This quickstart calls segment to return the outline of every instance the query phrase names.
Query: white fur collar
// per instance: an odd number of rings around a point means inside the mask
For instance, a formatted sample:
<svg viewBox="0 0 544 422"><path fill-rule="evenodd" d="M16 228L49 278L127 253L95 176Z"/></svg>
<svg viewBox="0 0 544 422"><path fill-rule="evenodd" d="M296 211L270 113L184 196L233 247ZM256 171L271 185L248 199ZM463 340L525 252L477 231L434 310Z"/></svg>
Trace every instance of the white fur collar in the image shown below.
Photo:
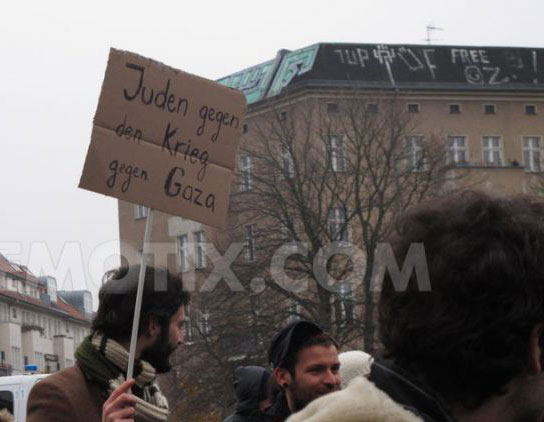
<svg viewBox="0 0 544 422"><path fill-rule="evenodd" d="M380 390L371 382L363 377L356 377L346 389L326 395L312 402L301 411L288 418L286 422L401 422L424 422L420 418L393 401L387 394Z"/></svg>

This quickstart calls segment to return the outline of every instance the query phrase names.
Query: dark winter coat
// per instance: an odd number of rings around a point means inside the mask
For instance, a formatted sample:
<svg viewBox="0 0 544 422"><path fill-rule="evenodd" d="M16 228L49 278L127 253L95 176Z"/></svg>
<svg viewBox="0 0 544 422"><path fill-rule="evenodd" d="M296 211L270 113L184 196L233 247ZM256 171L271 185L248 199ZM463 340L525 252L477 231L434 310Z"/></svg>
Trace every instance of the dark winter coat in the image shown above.
<svg viewBox="0 0 544 422"><path fill-rule="evenodd" d="M283 391L277 395L277 396L272 406L264 412L259 413L255 417L251 419L251 422L283 422L292 414L287 404L287 400Z"/></svg>
<svg viewBox="0 0 544 422"><path fill-rule="evenodd" d="M234 374L234 387L237 400L234 409L234 413L225 419L224 422L248 422L253 420L252 417L257 415L259 411L259 402L266 399L267 383L270 373L264 368L256 366L245 366L236 368Z"/></svg>
<svg viewBox="0 0 544 422"><path fill-rule="evenodd" d="M447 406L442 401L437 394L433 393L429 387L423 387L420 382L412 380L410 375L405 373L399 368L392 365L388 366L382 363L374 362L371 367L371 372L369 376L369 380L374 383L377 388L385 392L394 401L421 418L426 422L454 422L454 420L447 410Z"/></svg>

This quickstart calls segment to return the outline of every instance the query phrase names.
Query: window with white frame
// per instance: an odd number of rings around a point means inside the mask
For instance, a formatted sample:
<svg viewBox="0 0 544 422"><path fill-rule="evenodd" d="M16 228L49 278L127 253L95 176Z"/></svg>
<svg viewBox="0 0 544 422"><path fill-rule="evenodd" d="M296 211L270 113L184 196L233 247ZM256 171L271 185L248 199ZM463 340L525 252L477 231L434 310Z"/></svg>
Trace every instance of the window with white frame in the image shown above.
<svg viewBox="0 0 544 422"><path fill-rule="evenodd" d="M188 303L185 308L184 332L184 342L187 344L191 344L193 343L193 339L192 322L191 320L192 316L191 307Z"/></svg>
<svg viewBox="0 0 544 422"><path fill-rule="evenodd" d="M328 225L329 233L332 239L338 241L349 241L349 231L347 223L347 210L343 207L336 207L329 210L328 219Z"/></svg>
<svg viewBox="0 0 544 422"><path fill-rule="evenodd" d="M501 140L500 136L485 136L482 138L482 142L483 160L485 165L492 165L497 166L501 165L503 161L502 156L502 149Z"/></svg>
<svg viewBox="0 0 544 422"><path fill-rule="evenodd" d="M419 135L413 135L411 136L406 136L405 141L406 158L407 168L408 171L416 172L427 171L427 166L425 153L424 146L424 137Z"/></svg>
<svg viewBox="0 0 544 422"><path fill-rule="evenodd" d="M240 180L239 191L250 191L253 186L251 157L246 154L242 154L239 158L239 168Z"/></svg>
<svg viewBox="0 0 544 422"><path fill-rule="evenodd" d="M22 364L22 359L21 348L16 346L11 346L12 358L12 363L13 367L17 370L21 370L23 369Z"/></svg>
<svg viewBox="0 0 544 422"><path fill-rule="evenodd" d="M467 151L466 136L448 136L447 140L448 152L448 162L454 164L462 164L467 162Z"/></svg>
<svg viewBox="0 0 544 422"><path fill-rule="evenodd" d="M209 308L205 302L201 307L200 314L200 331L202 335L206 338L209 336L210 332L210 315Z"/></svg>
<svg viewBox="0 0 544 422"><path fill-rule="evenodd" d="M339 284L339 290L336 297L336 318L337 324L341 327L345 326L353 322L354 317L353 300L353 292L350 285L346 283Z"/></svg>
<svg viewBox="0 0 544 422"><path fill-rule="evenodd" d="M188 236L189 235L186 234L178 236L178 242L180 262L180 271L183 272L188 271L190 267L189 254L189 247Z"/></svg>
<svg viewBox="0 0 544 422"><path fill-rule="evenodd" d="M204 231L194 232L195 244L195 252L196 260L195 264L196 268L201 269L205 268L207 266L206 245L206 237Z"/></svg>
<svg viewBox="0 0 544 422"><path fill-rule="evenodd" d="M338 113L339 111L339 107L337 103L335 103L329 102L331 103L327 103L327 109L328 113Z"/></svg>
<svg viewBox="0 0 544 422"><path fill-rule="evenodd" d="M525 114L528 115L536 115L536 105L532 104L528 104L526 105L525 106Z"/></svg>
<svg viewBox="0 0 544 422"><path fill-rule="evenodd" d="M539 136L525 136L522 138L523 148L523 153L524 163L526 171L531 172L540 172L542 168L541 157L541 142Z"/></svg>
<svg viewBox="0 0 544 422"><path fill-rule="evenodd" d="M279 147L281 164L281 172L284 177L288 178L292 178L294 175L294 164L293 157L290 150L288 145L282 142Z"/></svg>
<svg viewBox="0 0 544 422"><path fill-rule="evenodd" d="M460 104L449 104L449 113L452 114L460 114L461 112L461 108Z"/></svg>
<svg viewBox="0 0 544 422"><path fill-rule="evenodd" d="M146 218L148 215L148 209L146 206L140 205L134 205L135 217L135 219L139 219Z"/></svg>
<svg viewBox="0 0 544 422"><path fill-rule="evenodd" d="M289 315L288 318L289 322L294 322L292 321L300 320L301 318L302 309L299 302L291 297L289 304L289 308L288 311Z"/></svg>
<svg viewBox="0 0 544 422"><path fill-rule="evenodd" d="M368 103L366 108L368 113L378 113L379 108L377 103Z"/></svg>
<svg viewBox="0 0 544 422"><path fill-rule="evenodd" d="M254 261L256 257L256 241L255 224L245 225L245 249L246 261L250 262Z"/></svg>
<svg viewBox="0 0 544 422"><path fill-rule="evenodd" d="M419 113L420 109L419 104L415 103L411 103L407 104L407 109L409 113Z"/></svg>
<svg viewBox="0 0 544 422"><path fill-rule="evenodd" d="M345 152L344 139L343 135L328 135L326 139L326 146L327 162L331 169L336 172L340 172L345 171L346 167L346 159Z"/></svg>
<svg viewBox="0 0 544 422"><path fill-rule="evenodd" d="M496 112L496 106L493 104L484 104L484 114L495 114Z"/></svg>

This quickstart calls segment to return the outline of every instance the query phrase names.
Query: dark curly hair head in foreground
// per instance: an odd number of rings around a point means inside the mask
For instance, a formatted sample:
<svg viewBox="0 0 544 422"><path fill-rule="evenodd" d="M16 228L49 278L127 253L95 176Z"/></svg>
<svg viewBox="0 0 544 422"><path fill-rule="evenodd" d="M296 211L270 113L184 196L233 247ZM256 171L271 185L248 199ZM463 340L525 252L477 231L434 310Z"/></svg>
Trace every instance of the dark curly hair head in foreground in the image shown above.
<svg viewBox="0 0 544 422"><path fill-rule="evenodd" d="M452 404L474 410L493 397L505 394L510 381L531 373L531 346L544 348L543 326L544 320L544 204L528 197L499 198L472 191L450 197L426 203L408 211L398 221L390 241L398 263L402 263L411 244L423 242L431 285L431 291L419 291L414 272L404 291L397 291L389 275L385 277L379 305L381 336L387 355L400 367L419 377Z"/></svg>
<svg viewBox="0 0 544 422"><path fill-rule="evenodd" d="M124 266L108 272L104 275L105 282L99 292L99 303L98 310L92 324L92 332L99 331L118 341L130 340L130 336L136 300L140 266L134 265L132 266ZM143 334L151 319L155 319L163 329L167 330L170 319L178 310L182 306L187 305L189 298L189 293L183 289L181 275L174 274L166 269L147 266L145 271L141 313L139 324L139 335Z"/></svg>

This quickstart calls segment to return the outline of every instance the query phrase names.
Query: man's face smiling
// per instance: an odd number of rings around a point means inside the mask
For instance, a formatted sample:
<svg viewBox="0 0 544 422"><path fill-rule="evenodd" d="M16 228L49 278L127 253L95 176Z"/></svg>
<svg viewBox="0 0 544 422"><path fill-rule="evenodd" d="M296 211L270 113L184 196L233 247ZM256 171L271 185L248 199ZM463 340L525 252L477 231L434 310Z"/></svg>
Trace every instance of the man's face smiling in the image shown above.
<svg viewBox="0 0 544 422"><path fill-rule="evenodd" d="M161 328L153 344L152 344L143 350L140 357L151 364L158 373L166 373L171 369L171 365L169 361L170 356L183 341L183 328L185 317L184 308L182 305L178 310L170 319L167 329Z"/></svg>
<svg viewBox="0 0 544 422"><path fill-rule="evenodd" d="M334 391L339 390L341 381L339 370L340 364L338 357L338 351L334 345L315 345L303 349L298 352L297 360L294 370L294 377L285 370L286 393L289 406L292 412L299 411L309 403L317 398Z"/></svg>

